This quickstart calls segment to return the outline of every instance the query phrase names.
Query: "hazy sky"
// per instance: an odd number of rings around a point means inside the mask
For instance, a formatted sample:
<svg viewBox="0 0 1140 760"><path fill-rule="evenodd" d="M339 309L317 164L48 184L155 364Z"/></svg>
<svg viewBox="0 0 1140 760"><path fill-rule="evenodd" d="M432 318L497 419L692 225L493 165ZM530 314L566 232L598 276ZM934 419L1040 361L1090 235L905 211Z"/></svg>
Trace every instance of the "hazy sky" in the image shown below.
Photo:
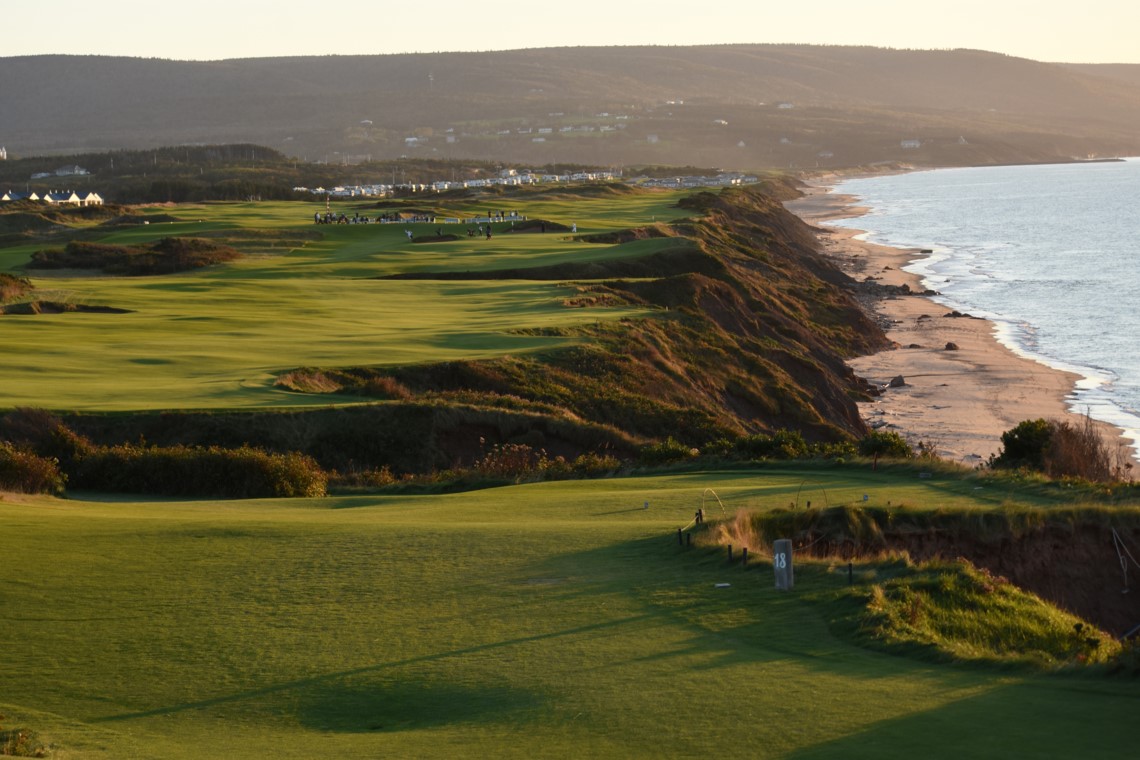
<svg viewBox="0 0 1140 760"><path fill-rule="evenodd" d="M0 56L54 53L115 55L203 60L294 55L367 54L604 45L754 43L850 44L900 48L976 48L1045 61L1140 63L1140 2L1133 0L951 0L935 4L919 0L579 0L333 0L329 2L286 0L191 0L182 3L157 0L20 0L4 2L0 10Z"/></svg>

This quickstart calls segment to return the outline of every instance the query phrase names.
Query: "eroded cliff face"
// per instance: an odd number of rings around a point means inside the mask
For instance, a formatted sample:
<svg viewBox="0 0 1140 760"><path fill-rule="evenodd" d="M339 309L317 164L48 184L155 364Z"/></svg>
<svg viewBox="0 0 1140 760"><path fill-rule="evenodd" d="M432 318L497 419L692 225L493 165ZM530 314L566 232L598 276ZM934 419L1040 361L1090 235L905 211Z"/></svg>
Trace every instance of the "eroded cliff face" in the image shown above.
<svg viewBox="0 0 1140 760"><path fill-rule="evenodd" d="M654 317L572 331L580 345L542 355L386 369L353 369L338 375L339 392L366 392L369 387L394 383L406 398L462 396L468 402L501 406L504 398L553 414L614 427L638 440L674 437L694 446L721 437L794 428L811 440L829 440L866 433L854 403L864 388L843 362L847 357L879 350L888 343L884 333L858 306L850 295L851 280L819 254L811 228L784 209L779 199L795 191L786 183L694 195L684 202L694 217L672 226L657 225L605 236L595 242L617 244L665 236L675 239L657 253L636 258L492 272L431 274L434 279L529 279L579 282L580 295L567 305L634 304L657 310Z"/></svg>
<svg viewBox="0 0 1140 760"><path fill-rule="evenodd" d="M874 539L823 529L808 528L793 535L798 550L812 557L837 559L843 561L904 553L914 561L963 559L1082 618L1115 635L1122 636L1140 626L1140 580L1131 567L1122 566L1117 548L1140 545L1140 526L1123 524L1114 527L1095 517L1083 518L1079 516L1065 520L1046 521L1023 530L962 530L948 518L943 526L937 522L919 527L903 524L883 528Z"/></svg>

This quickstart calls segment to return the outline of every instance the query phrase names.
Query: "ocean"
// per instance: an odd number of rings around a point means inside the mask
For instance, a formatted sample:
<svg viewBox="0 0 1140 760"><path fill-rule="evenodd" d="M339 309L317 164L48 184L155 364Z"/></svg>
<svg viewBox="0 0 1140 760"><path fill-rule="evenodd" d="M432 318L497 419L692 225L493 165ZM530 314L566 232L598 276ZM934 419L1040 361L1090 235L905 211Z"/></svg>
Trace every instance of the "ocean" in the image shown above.
<svg viewBox="0 0 1140 760"><path fill-rule="evenodd" d="M1071 410L1119 426L1140 454L1140 158L1114 162L1030 166L942 169L843 181L833 192L855 196L870 209L866 215L830 223L866 231L862 238L885 245L933 250L906 268L922 277L927 288L940 292L936 302L995 322L999 340L1017 353L1082 376L1069 401Z"/></svg>

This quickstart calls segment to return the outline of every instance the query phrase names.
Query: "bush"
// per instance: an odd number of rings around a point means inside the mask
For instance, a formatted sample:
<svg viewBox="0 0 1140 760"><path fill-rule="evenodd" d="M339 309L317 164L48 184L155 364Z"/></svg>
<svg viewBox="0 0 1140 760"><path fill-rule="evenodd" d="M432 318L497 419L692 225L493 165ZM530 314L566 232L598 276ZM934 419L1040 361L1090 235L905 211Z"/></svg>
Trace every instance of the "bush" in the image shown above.
<svg viewBox="0 0 1140 760"><path fill-rule="evenodd" d="M737 440L735 444L735 451L749 459L796 459L806 457L809 451L808 445L800 432L783 429L776 431L773 435L760 434L743 437Z"/></svg>
<svg viewBox="0 0 1140 760"><path fill-rule="evenodd" d="M122 445L93 449L78 459L72 480L75 487L114 492L231 498L287 497L323 497L327 490L327 475L311 457L296 453L272 453L246 446L234 449L178 446L162 448L137 445Z"/></svg>
<svg viewBox="0 0 1140 760"><path fill-rule="evenodd" d="M1013 469L1023 467L1044 472L1044 456L1052 435L1053 427L1047 420L1039 418L1035 420L1027 420L1020 423L1015 427L1003 433L1001 437L1002 449L997 458L990 463L993 467Z"/></svg>
<svg viewBox="0 0 1140 760"><path fill-rule="evenodd" d="M0 273L0 303L15 299L23 296L35 288L28 279L5 273Z"/></svg>
<svg viewBox="0 0 1140 760"><path fill-rule="evenodd" d="M541 449L534 449L529 445L518 443L496 445L473 465L474 472L484 477L511 479L518 479L539 473L546 469L549 461L545 451Z"/></svg>
<svg viewBox="0 0 1140 760"><path fill-rule="evenodd" d="M34 269L49 269L72 268L100 270L108 274L135 276L175 273L231 261L240 257L239 253L231 247L204 239L168 237L144 246L124 246L82 241L70 241L63 250L42 250L34 252L27 267Z"/></svg>
<svg viewBox="0 0 1140 760"><path fill-rule="evenodd" d="M582 477L599 477L617 472L621 466L621 461L611 455L601 455L593 452L580 455L570 463L570 469L576 475Z"/></svg>
<svg viewBox="0 0 1140 760"><path fill-rule="evenodd" d="M0 442L0 489L24 493L41 493L58 494L63 492L66 479L61 471L57 460L39 456L31 452L20 449L7 442Z"/></svg>
<svg viewBox="0 0 1140 760"><path fill-rule="evenodd" d="M0 755L4 756L25 757L48 757L48 750L38 739L35 733L26 729L5 729L0 725ZM0 715L0 720L4 719L4 715Z"/></svg>
<svg viewBox="0 0 1140 760"><path fill-rule="evenodd" d="M1116 482L1127 478L1131 464L1121 452L1112 452L1091 418L1086 414L1080 422L1036 420L1021 422L1014 428L1002 434L1003 447L999 455L990 461L990 467L1008 469L1025 468L1044 473L1054 478L1076 478L1093 482Z"/></svg>
<svg viewBox="0 0 1140 760"><path fill-rule="evenodd" d="M670 436L665 441L644 446L639 452L638 458L641 463L650 466L677 462L697 456L699 452L674 439Z"/></svg>

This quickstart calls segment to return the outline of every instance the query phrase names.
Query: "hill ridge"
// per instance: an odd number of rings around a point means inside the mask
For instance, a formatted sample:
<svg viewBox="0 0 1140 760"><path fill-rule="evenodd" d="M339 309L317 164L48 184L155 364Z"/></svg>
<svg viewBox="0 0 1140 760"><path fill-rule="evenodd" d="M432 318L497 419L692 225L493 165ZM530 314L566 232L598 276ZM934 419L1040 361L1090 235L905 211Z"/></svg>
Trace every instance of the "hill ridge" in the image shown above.
<svg viewBox="0 0 1140 760"><path fill-rule="evenodd" d="M406 154L539 162L699 164L735 167L857 165L883 160L910 160L917 163L989 163L1134 153L1140 149L1132 126L1140 117L1140 91L1130 69L1053 64L976 50L917 51L863 47L787 45L722 45L708 46L565 47L481 52L231 59L204 61L59 55L0 58L0 141L17 155L190 143L255 142L310 160L352 163L357 156L394 157ZM905 137L925 142L922 151L902 148ZM961 135L974 148L952 147Z"/></svg>

